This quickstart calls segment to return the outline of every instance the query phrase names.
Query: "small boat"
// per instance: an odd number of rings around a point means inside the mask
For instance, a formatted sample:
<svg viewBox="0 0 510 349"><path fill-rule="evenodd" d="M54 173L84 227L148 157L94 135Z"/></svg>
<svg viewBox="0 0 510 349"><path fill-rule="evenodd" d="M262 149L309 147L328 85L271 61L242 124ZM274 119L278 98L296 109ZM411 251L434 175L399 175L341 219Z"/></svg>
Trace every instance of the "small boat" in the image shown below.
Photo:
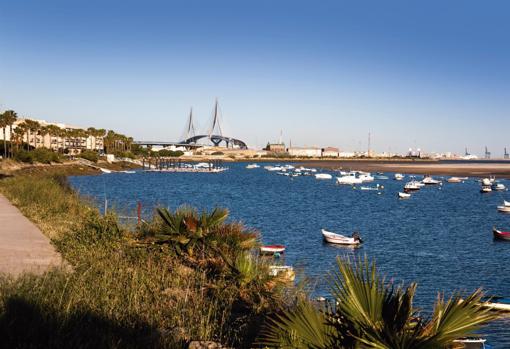
<svg viewBox="0 0 510 349"><path fill-rule="evenodd" d="M134 174L137 172L135 171L129 170L126 170L122 171L119 172L123 173L130 174Z"/></svg>
<svg viewBox="0 0 510 349"><path fill-rule="evenodd" d="M383 175L382 175L375 176L375 179L380 180L387 180L390 178L387 176Z"/></svg>
<svg viewBox="0 0 510 349"><path fill-rule="evenodd" d="M318 173L320 174L315 174L315 178L318 179L328 179L326 180L332 179L332 175L331 174L323 173Z"/></svg>
<svg viewBox="0 0 510 349"><path fill-rule="evenodd" d="M419 182L412 180L414 181L407 182L404 187L404 191L408 192L409 191L415 191L420 190L420 187Z"/></svg>
<svg viewBox="0 0 510 349"><path fill-rule="evenodd" d="M345 176L339 177L337 177L337 184L349 185L360 184L363 182L361 179L356 177L354 173L352 173Z"/></svg>
<svg viewBox="0 0 510 349"><path fill-rule="evenodd" d="M399 181L403 180L405 176L399 173L397 173L394 175L394 179Z"/></svg>
<svg viewBox="0 0 510 349"><path fill-rule="evenodd" d="M501 297L497 296L494 296L490 297L483 297L480 306L487 308L491 310L506 312L510 312L510 298Z"/></svg>
<svg viewBox="0 0 510 349"><path fill-rule="evenodd" d="M499 212L506 213L510 213L510 206L502 205L503 206L498 206L497 209Z"/></svg>
<svg viewBox="0 0 510 349"><path fill-rule="evenodd" d="M286 248L284 245L265 245L260 247L260 252L263 254L273 254L278 253L280 254L285 252Z"/></svg>
<svg viewBox="0 0 510 349"><path fill-rule="evenodd" d="M499 230L495 228L493 228L493 235L495 239L504 240L510 241L510 232L504 232Z"/></svg>
<svg viewBox="0 0 510 349"><path fill-rule="evenodd" d="M510 207L510 202L509 202L505 200L503 202L503 206L505 206Z"/></svg>
<svg viewBox="0 0 510 349"><path fill-rule="evenodd" d="M450 183L461 183L462 181L463 180L459 177L449 177L451 178L447 179L447 182Z"/></svg>
<svg viewBox="0 0 510 349"><path fill-rule="evenodd" d="M330 232L323 229L321 229L323 237L326 242L335 244L344 245L359 245L363 242L360 237L359 233L355 232L353 233L351 237L349 237L342 235Z"/></svg>
<svg viewBox="0 0 510 349"><path fill-rule="evenodd" d="M460 347L458 348L469 349L488 349L492 347L490 346L485 344L486 340L486 339L481 338L477 337L463 337L465 338L460 338L452 341L454 344L458 344L455 348ZM462 345L463 346L458 346L458 345Z"/></svg>
<svg viewBox="0 0 510 349"><path fill-rule="evenodd" d="M256 164L250 164L246 166L246 169L250 169L259 168L260 166Z"/></svg>
<svg viewBox="0 0 510 349"><path fill-rule="evenodd" d="M99 167L100 171L104 173L112 173L112 170L107 169Z"/></svg>
<svg viewBox="0 0 510 349"><path fill-rule="evenodd" d="M398 195L399 198L402 199L406 199L411 197L411 194L403 192L399 192Z"/></svg>
<svg viewBox="0 0 510 349"><path fill-rule="evenodd" d="M506 186L502 183L494 183L491 188L496 191L504 191L506 190Z"/></svg>
<svg viewBox="0 0 510 349"><path fill-rule="evenodd" d="M361 185L360 190L369 191L378 191L380 189L380 185L378 184L377 183L376 187L372 187L362 186Z"/></svg>
<svg viewBox="0 0 510 349"><path fill-rule="evenodd" d="M360 172L359 176L358 177L363 183L366 182L371 182L375 180L375 178L369 173Z"/></svg>
<svg viewBox="0 0 510 349"><path fill-rule="evenodd" d="M430 176L425 176L421 182L426 185L436 185L441 183L441 181L437 180Z"/></svg>
<svg viewBox="0 0 510 349"><path fill-rule="evenodd" d="M491 186L487 186L485 185L481 187L480 192L483 193L487 193L492 192L492 190Z"/></svg>

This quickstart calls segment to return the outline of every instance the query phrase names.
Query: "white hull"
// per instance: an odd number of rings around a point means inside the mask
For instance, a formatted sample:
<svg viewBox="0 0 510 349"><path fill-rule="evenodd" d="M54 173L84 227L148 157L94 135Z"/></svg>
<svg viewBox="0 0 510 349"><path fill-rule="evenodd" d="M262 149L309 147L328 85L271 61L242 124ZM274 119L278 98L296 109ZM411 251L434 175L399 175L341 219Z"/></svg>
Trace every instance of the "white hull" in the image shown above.
<svg viewBox="0 0 510 349"><path fill-rule="evenodd" d="M326 180L332 179L332 175L330 174L315 174L315 178L318 179L328 179Z"/></svg>
<svg viewBox="0 0 510 349"><path fill-rule="evenodd" d="M322 233L323 237L326 242L335 244L344 245L349 245L351 246L360 244L360 241L351 237L347 237L342 235L329 232L323 229L322 228Z"/></svg>
<svg viewBox="0 0 510 349"><path fill-rule="evenodd" d="M411 197L411 194L399 192L398 195L398 197L402 199L406 199Z"/></svg>
<svg viewBox="0 0 510 349"><path fill-rule="evenodd" d="M338 184L347 185L361 184L362 182L362 180L353 176L344 176L342 177L337 177L337 182Z"/></svg>

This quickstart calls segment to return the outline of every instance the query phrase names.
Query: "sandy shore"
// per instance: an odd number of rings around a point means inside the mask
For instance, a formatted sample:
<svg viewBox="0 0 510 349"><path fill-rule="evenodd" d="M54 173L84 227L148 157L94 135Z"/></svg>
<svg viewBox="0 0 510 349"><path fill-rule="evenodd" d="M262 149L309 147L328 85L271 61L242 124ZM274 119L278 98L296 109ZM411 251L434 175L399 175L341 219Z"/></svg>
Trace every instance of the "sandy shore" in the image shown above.
<svg viewBox="0 0 510 349"><path fill-rule="evenodd" d="M384 172L422 174L454 176L487 177L492 175L498 178L510 178L510 162L506 163L464 163L420 162L362 161L333 161L327 162L315 161L311 161L302 165L311 167L348 170L355 170L371 172Z"/></svg>

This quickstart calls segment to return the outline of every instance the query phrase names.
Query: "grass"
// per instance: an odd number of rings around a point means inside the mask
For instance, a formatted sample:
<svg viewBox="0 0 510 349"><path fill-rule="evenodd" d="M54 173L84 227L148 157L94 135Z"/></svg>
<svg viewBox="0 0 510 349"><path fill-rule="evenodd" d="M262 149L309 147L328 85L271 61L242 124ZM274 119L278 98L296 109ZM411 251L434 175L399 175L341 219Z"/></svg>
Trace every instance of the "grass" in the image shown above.
<svg viewBox="0 0 510 349"><path fill-rule="evenodd" d="M25 274L16 279L0 275L0 335L4 346L16 348L181 348L192 340L213 340L237 347L249 347L259 331L263 318L277 306L287 303L289 290L273 280L269 283L264 278L263 262L239 263L251 273L259 273L260 277L249 274L237 279L220 267L211 273L210 261L192 263L184 257L169 253L165 246L149 248L134 243L144 236L141 231L133 232L119 225L114 212L102 217L97 209L82 200L68 185L65 177L47 173L28 172L0 179L0 191L48 236L72 268L56 269L39 276ZM239 233L244 228L236 223L226 223L222 229ZM229 251L234 261L242 257L234 251ZM151 230L160 223L152 222Z"/></svg>

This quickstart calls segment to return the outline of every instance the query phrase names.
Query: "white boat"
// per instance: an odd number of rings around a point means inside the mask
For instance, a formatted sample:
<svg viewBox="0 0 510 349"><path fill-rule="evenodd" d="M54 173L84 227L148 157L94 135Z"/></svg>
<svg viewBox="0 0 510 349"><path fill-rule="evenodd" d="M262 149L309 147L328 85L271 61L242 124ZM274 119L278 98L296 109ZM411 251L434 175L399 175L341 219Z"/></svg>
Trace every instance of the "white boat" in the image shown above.
<svg viewBox="0 0 510 349"><path fill-rule="evenodd" d="M126 170L122 171L119 172L123 173L130 174L134 174L137 172L135 171L129 170Z"/></svg>
<svg viewBox="0 0 510 349"><path fill-rule="evenodd" d="M462 181L463 180L459 177L451 177L446 181L449 183L461 183Z"/></svg>
<svg viewBox="0 0 510 349"><path fill-rule="evenodd" d="M381 180L385 180L389 179L389 177L384 175L379 175L374 177L376 178L374 179Z"/></svg>
<svg viewBox="0 0 510 349"><path fill-rule="evenodd" d="M267 254L284 253L286 248L285 247L284 245L265 245L260 247L260 252L263 254Z"/></svg>
<svg viewBox="0 0 510 349"><path fill-rule="evenodd" d="M315 178L318 179L332 179L332 175L331 174L323 173L318 173L320 174L315 174Z"/></svg>
<svg viewBox="0 0 510 349"><path fill-rule="evenodd" d="M421 186L419 182L414 180L413 181L407 182L404 187L404 190L407 191L415 191L420 190Z"/></svg>
<svg viewBox="0 0 510 349"><path fill-rule="evenodd" d="M421 182L426 185L436 185L442 183L438 180L437 180L430 176L425 176Z"/></svg>
<svg viewBox="0 0 510 349"><path fill-rule="evenodd" d="M375 178L369 173L360 172L358 177L363 183L366 182L371 182L375 180Z"/></svg>
<svg viewBox="0 0 510 349"><path fill-rule="evenodd" d="M505 200L503 200L503 206L505 206L510 207L510 202L509 202Z"/></svg>
<svg viewBox="0 0 510 349"><path fill-rule="evenodd" d="M112 170L107 169L99 167L100 171L102 171L104 173L109 173L107 174L112 173Z"/></svg>
<svg viewBox="0 0 510 349"><path fill-rule="evenodd" d="M506 186L502 183L495 183L492 185L492 189L498 191L504 191L506 190Z"/></svg>
<svg viewBox="0 0 510 349"><path fill-rule="evenodd" d="M272 172L275 171L284 171L285 169L283 167L279 166L265 166L267 167L263 167L267 170Z"/></svg>
<svg viewBox="0 0 510 349"><path fill-rule="evenodd" d="M339 177L337 177L337 184L348 185L361 184L363 181L359 178L356 177L354 173L352 173L345 176Z"/></svg>
<svg viewBox="0 0 510 349"><path fill-rule="evenodd" d="M395 173L394 178L394 179L399 181L403 180L405 176L399 173Z"/></svg>
<svg viewBox="0 0 510 349"><path fill-rule="evenodd" d="M485 308L492 310L506 312L510 312L510 300L509 298L499 297L490 297L487 301L481 302L480 305Z"/></svg>
<svg viewBox="0 0 510 349"><path fill-rule="evenodd" d="M454 345L461 345L459 348L468 349L483 349L487 348L485 344L486 340L482 338L475 338L470 337L466 338L461 338L454 340L453 341ZM457 348L457 346L453 347Z"/></svg>
<svg viewBox="0 0 510 349"><path fill-rule="evenodd" d="M502 205L503 206L498 206L497 209L499 212L506 213L510 213L510 206Z"/></svg>
<svg viewBox="0 0 510 349"><path fill-rule="evenodd" d="M399 192L398 195L398 197L402 199L406 199L411 197L411 194L407 193Z"/></svg>
<svg viewBox="0 0 510 349"><path fill-rule="evenodd" d="M375 191L379 190L380 186L381 185L377 184L376 187L372 187L362 186L361 185L360 190L369 191Z"/></svg>
<svg viewBox="0 0 510 349"><path fill-rule="evenodd" d="M353 237L349 237L331 232L322 229L322 234L325 241L329 243L344 245L360 245L362 242L361 238L360 238L358 233L353 233Z"/></svg>
<svg viewBox="0 0 510 349"><path fill-rule="evenodd" d="M250 164L246 166L246 169L250 169L259 168L260 166L256 164Z"/></svg>
<svg viewBox="0 0 510 349"><path fill-rule="evenodd" d="M492 190L491 186L482 186L480 191L481 193L485 193L492 192Z"/></svg>

